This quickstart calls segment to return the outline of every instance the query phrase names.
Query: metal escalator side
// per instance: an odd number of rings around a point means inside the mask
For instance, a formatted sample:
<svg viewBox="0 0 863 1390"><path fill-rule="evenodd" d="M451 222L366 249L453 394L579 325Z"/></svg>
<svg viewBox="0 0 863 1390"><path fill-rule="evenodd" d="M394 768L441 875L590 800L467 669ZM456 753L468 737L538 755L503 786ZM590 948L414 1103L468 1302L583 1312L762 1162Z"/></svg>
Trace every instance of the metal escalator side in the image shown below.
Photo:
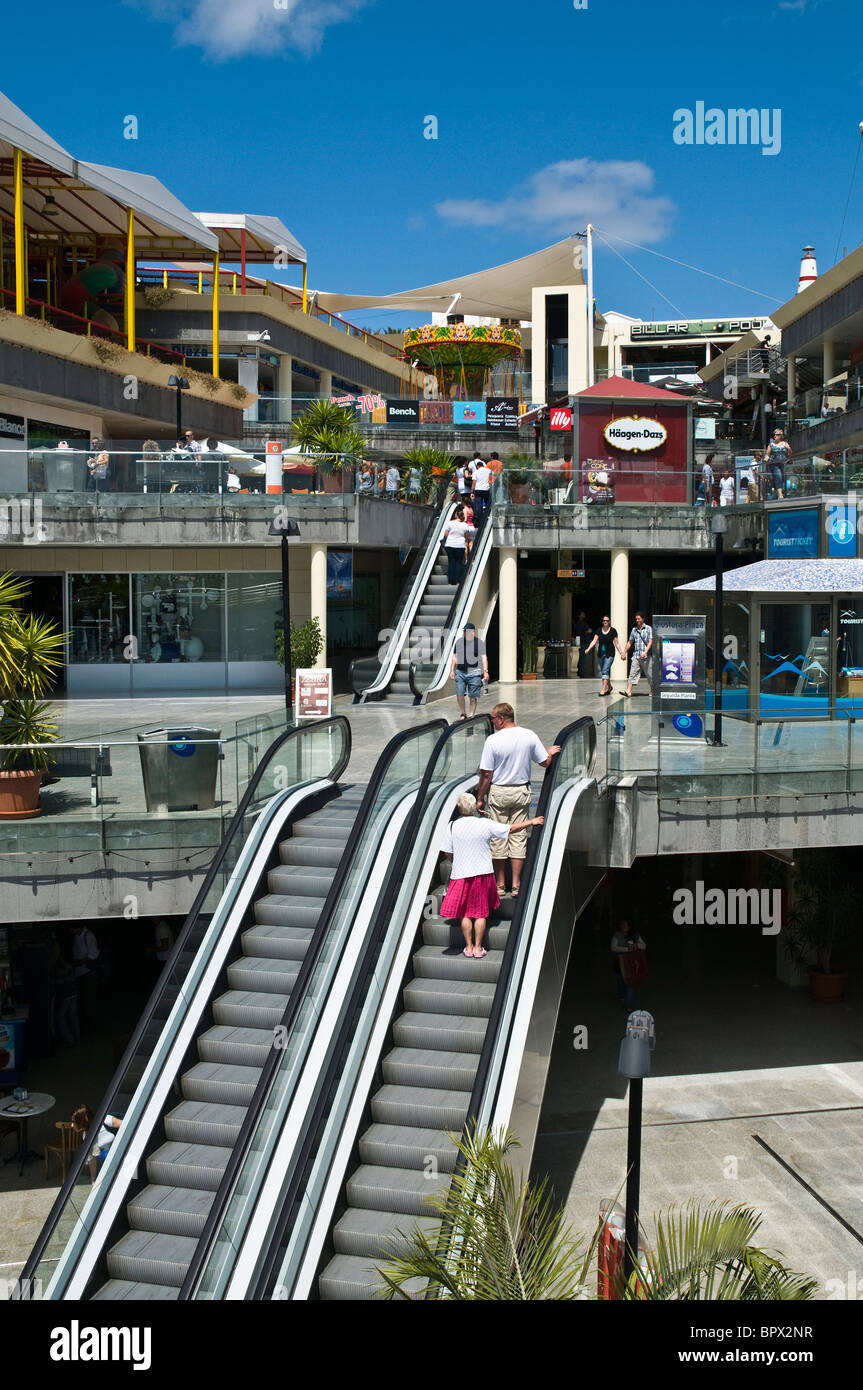
<svg viewBox="0 0 863 1390"><path fill-rule="evenodd" d="M416 703L421 703L436 695L440 697L448 693L449 669L455 644L471 614L480 591L485 571L491 559L493 548L493 526L491 514L487 513L473 545L462 579L455 592L446 615L441 625L430 628L437 646L437 656L430 662L402 659L407 666L409 687ZM440 611L430 613L432 623L441 624ZM422 650L421 640L412 644L412 651Z"/></svg>
<svg viewBox="0 0 863 1390"><path fill-rule="evenodd" d="M324 1049L351 978L352 963L363 948L366 931L393 863L392 846L411 811L428 759L447 725L441 719L393 737L379 758L353 824L295 986L274 1035L203 1230L188 1265L179 1298L218 1299L226 1296L239 1250L255 1240L259 1188L271 1167L282 1168L284 1150L297 1140L291 1128L291 1116L303 1113L307 1102L301 1091Z"/></svg>
<svg viewBox="0 0 863 1390"><path fill-rule="evenodd" d="M379 698L385 694L393 679L436 566L442 529L457 505L445 498L446 489L442 489L444 495L439 499L413 563L392 620L392 634L386 646L383 661L375 657L357 659L350 664L349 679L353 690L355 703Z"/></svg>
<svg viewBox="0 0 863 1390"><path fill-rule="evenodd" d="M369 928L350 966L350 980L339 1009L321 1033L322 1044L298 1092L294 1115L288 1117L286 1145L275 1156L260 1190L258 1208L225 1296L229 1298L304 1298L308 1293L297 1285L304 1267L317 1263L309 1251L319 1251L331 1221L331 1194L337 1192L381 1048L408 958L403 925L406 914L414 924L426 900L426 884L437 859L441 830L454 796L474 784L481 748L492 727L488 715L451 726L442 734L429 761L411 812L391 853L390 870L376 895Z"/></svg>
<svg viewBox="0 0 863 1390"><path fill-rule="evenodd" d="M249 878L273 851L285 826L303 809L320 806L338 794L337 782L350 757L351 737L348 722L340 716L309 727L289 729L270 746L252 778L180 932L166 966L137 1025L84 1142L71 1161L67 1176L12 1297L26 1297L41 1281L50 1300L82 1296L130 1185L136 1182L138 1162L188 1046L188 1015L218 981L230 943L226 926L241 921L255 889ZM93 1186L89 1183L88 1158L97 1135L108 1115L119 1115L124 1121Z"/></svg>

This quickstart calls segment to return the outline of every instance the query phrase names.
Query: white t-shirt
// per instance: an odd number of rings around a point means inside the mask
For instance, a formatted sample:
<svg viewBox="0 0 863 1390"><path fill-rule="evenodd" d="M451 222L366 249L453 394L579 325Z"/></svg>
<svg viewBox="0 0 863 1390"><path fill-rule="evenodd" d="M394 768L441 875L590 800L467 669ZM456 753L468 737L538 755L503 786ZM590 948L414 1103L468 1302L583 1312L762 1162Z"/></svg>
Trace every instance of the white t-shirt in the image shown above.
<svg viewBox="0 0 863 1390"><path fill-rule="evenodd" d="M493 839L504 839L510 834L510 826L474 816L464 816L451 823L445 832L441 844L444 853L451 853L453 857L451 880L468 878L494 873L489 843Z"/></svg>
<svg viewBox="0 0 863 1390"><path fill-rule="evenodd" d="M476 534L474 528L465 522L450 521L447 526L447 533L444 543L446 548L464 549L466 540Z"/></svg>
<svg viewBox="0 0 863 1390"><path fill-rule="evenodd" d="M471 464L465 464L456 468L456 476L458 489L459 493L463 495L470 492L473 469Z"/></svg>
<svg viewBox="0 0 863 1390"><path fill-rule="evenodd" d="M90 964L98 960L100 954L97 940L92 930L86 929L82 932L73 936L72 947L72 954L74 965L74 976L79 978L89 972Z"/></svg>
<svg viewBox="0 0 863 1390"><path fill-rule="evenodd" d="M491 472L487 465L483 463L477 466L474 471L474 480L475 490L480 492L489 490L491 485Z"/></svg>
<svg viewBox="0 0 863 1390"><path fill-rule="evenodd" d="M492 786L524 786L530 782L532 761L543 763L548 755L546 749L532 730L517 725L493 733L486 739L479 764L480 770L492 772Z"/></svg>
<svg viewBox="0 0 863 1390"><path fill-rule="evenodd" d="M722 477L720 481L720 499L733 502L734 498L735 485L735 481L733 477Z"/></svg>
<svg viewBox="0 0 863 1390"><path fill-rule="evenodd" d="M228 491L240 491L240 480L238 475L231 471L227 473L226 486Z"/></svg>
<svg viewBox="0 0 863 1390"><path fill-rule="evenodd" d="M386 476L386 490L392 492L397 491L400 483L400 474L398 468L394 466L387 469Z"/></svg>

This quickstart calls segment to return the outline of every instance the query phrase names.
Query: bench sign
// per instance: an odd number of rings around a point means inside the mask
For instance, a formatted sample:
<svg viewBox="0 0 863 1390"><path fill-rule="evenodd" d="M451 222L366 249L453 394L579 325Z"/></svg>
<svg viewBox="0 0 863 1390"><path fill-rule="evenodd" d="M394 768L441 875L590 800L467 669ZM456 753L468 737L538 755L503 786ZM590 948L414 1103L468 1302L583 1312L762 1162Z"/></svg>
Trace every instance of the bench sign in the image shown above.
<svg viewBox="0 0 863 1390"><path fill-rule="evenodd" d="M651 418L637 417L625 417L613 420L605 427L604 434L605 441L614 448L627 451L647 452L661 447L667 437L667 431L660 421Z"/></svg>

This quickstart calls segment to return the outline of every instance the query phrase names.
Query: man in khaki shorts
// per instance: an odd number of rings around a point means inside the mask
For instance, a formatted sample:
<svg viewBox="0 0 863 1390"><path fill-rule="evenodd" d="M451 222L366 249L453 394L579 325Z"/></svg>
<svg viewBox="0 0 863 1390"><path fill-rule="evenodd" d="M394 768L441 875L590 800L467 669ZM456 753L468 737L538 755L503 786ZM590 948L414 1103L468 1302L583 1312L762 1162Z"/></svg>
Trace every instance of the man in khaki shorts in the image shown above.
<svg viewBox="0 0 863 1390"><path fill-rule="evenodd" d="M506 703L498 703L492 710L494 733L486 739L481 756L476 810L482 812L487 806L489 818L504 824L514 824L527 818L531 802L530 783L532 762L546 768L560 748L554 745L546 749L533 731L516 725L513 707ZM512 897L518 897L522 867L526 853L527 831L523 830L504 838L491 840L490 847L498 889L501 896L505 896L505 865L508 856L512 869Z"/></svg>

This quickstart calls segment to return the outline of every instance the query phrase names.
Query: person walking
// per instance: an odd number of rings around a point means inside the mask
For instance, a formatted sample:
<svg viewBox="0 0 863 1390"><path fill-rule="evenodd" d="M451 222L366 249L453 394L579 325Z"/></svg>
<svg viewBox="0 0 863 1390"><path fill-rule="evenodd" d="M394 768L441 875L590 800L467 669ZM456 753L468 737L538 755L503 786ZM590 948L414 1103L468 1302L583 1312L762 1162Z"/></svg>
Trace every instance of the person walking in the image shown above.
<svg viewBox="0 0 863 1390"><path fill-rule="evenodd" d="M705 460L701 471L702 481L704 485L705 502L708 507L714 504L713 492L714 480L714 472L712 464L715 454L709 454Z"/></svg>
<svg viewBox="0 0 863 1390"><path fill-rule="evenodd" d="M448 582L456 585L460 583L468 556L470 539L475 535L474 528L466 522L463 506L458 506L455 511L453 519L446 524L443 533L443 541L448 561Z"/></svg>
<svg viewBox="0 0 863 1390"><path fill-rule="evenodd" d="M464 793L457 800L459 818L448 826L441 845L442 853L453 861L448 887L441 905L440 916L447 919L459 919L465 942L463 953L466 957L479 959L488 954L481 943L489 915L499 906L500 900L492 864L490 845L493 840L505 840L516 834L525 834L529 827L543 824L543 817L530 818L505 827L503 833L497 822L476 816L477 800L471 793Z"/></svg>
<svg viewBox="0 0 863 1390"><path fill-rule="evenodd" d="M780 429L776 429L773 433L772 441L768 446L761 461L771 469L773 483L778 499L784 500L785 484L785 469L791 458L791 448Z"/></svg>
<svg viewBox="0 0 863 1390"><path fill-rule="evenodd" d="M577 665L577 675L579 679L586 677L587 673L585 658L589 649L588 644L593 635L593 630L587 622L585 612L581 610L574 625L574 635L577 641L579 651Z"/></svg>
<svg viewBox="0 0 863 1390"><path fill-rule="evenodd" d="M640 611L635 614L635 624L631 630L625 651L633 650L627 688L624 694L629 698L632 694L633 684L638 684L642 675L647 679L649 697L652 689L652 661L650 655L653 643L653 632L651 626L646 623L644 616Z"/></svg>
<svg viewBox="0 0 863 1390"><path fill-rule="evenodd" d="M401 479L400 470L394 463L387 468L385 476L385 496L387 501L397 501Z"/></svg>
<svg viewBox="0 0 863 1390"><path fill-rule="evenodd" d="M617 986L618 998L627 1010L633 1010L635 999L635 983L625 978L620 959L634 952L646 950L646 944L642 937L633 929L627 919L622 919L611 939L612 967L617 976Z"/></svg>
<svg viewBox="0 0 863 1390"><path fill-rule="evenodd" d="M456 459L455 474L455 488L457 499L464 502L471 495L473 478L472 467L462 456Z"/></svg>
<svg viewBox="0 0 863 1390"><path fill-rule="evenodd" d="M599 693L601 697L612 694L611 681L610 677L615 651L625 660L625 652L619 640L617 630L611 626L610 617L606 615L602 619L601 629L594 635L592 641L585 651L586 656L594 647L598 647L598 655L602 685Z"/></svg>
<svg viewBox="0 0 863 1390"><path fill-rule="evenodd" d="M489 467L479 456L474 465L471 499L473 503L477 526L482 524L489 507L492 481L492 475Z"/></svg>
<svg viewBox="0 0 863 1390"><path fill-rule="evenodd" d="M498 703L492 710L493 733L486 739L481 755L477 797L477 810L481 812L487 808L489 817L501 824L510 824L509 838L501 837L490 842L498 893L506 895L505 872L507 856L511 861L512 879L512 897L518 897L522 869L526 852L526 831L515 831L515 825L525 819L531 800L530 782L532 762L546 768L560 749L556 744L545 748L533 730L516 726L514 709L507 703Z"/></svg>
<svg viewBox="0 0 863 1390"><path fill-rule="evenodd" d="M735 499L735 480L729 468L726 468L719 484L720 494L720 507L734 504Z"/></svg>
<svg viewBox="0 0 863 1390"><path fill-rule="evenodd" d="M488 661L485 644L477 635L477 630L471 621L464 625L462 636L456 641L450 667L450 679L455 679L457 700L462 722L468 717L465 708L466 697L470 702L469 714L472 718L476 712L477 700L482 692L483 682L487 685L489 677Z"/></svg>

